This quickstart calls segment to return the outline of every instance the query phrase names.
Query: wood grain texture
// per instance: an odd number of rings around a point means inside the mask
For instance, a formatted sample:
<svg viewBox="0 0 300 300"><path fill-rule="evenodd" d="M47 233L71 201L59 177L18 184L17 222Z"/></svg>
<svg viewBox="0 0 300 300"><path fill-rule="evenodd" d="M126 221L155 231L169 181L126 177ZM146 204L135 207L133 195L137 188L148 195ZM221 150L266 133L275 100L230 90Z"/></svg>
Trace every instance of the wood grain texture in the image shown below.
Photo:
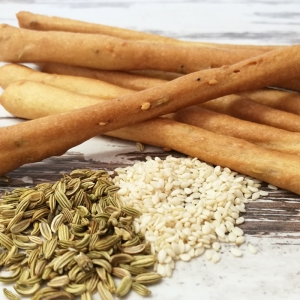
<svg viewBox="0 0 300 300"><path fill-rule="evenodd" d="M112 172L116 168L129 166L135 162L140 161L144 161L146 156L157 157L164 159L167 155L172 155L176 157L182 157L183 155L175 151L167 152L133 152L119 153L118 155L125 158L123 162L104 162L93 160L87 160L82 153L69 151L65 155L52 157L44 160L43 162L25 165L7 174L10 182L0 181L0 193L22 186L27 185L33 186L44 181L47 182L54 182L60 179L62 175L79 168L104 169ZM250 201L247 205L247 212L241 214L246 220L245 224L240 225L247 235L252 235L257 236L275 233L280 233L281 238L288 237L290 233L298 233L299 229L300 215L299 216L300 206L300 196L294 194L280 189L276 190L271 190L266 183L262 183L262 190L270 192L268 196L256 201Z"/></svg>

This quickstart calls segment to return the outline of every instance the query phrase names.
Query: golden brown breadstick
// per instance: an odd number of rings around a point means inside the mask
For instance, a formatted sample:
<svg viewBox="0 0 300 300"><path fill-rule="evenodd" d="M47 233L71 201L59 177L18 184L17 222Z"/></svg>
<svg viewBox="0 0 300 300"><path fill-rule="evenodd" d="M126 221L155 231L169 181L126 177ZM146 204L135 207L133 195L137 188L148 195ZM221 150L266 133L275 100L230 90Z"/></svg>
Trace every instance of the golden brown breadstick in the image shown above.
<svg viewBox="0 0 300 300"><path fill-rule="evenodd" d="M226 95L253 89L257 89L270 85L283 79L290 79L300 75L299 64L300 46L292 46L292 47L276 49L258 57L252 58L224 68L204 70L187 75L161 85L142 91L61 114L53 115L0 129L0 174L2 175L24 164L41 160L54 155L60 155L72 147L94 136L162 115L176 111L185 107L197 104ZM1 98L5 97L10 93L13 98L17 87L26 84L23 82L15 82L8 86L2 94ZM258 167L251 170L252 174L266 171ZM291 190L296 191L295 183L291 182L287 187ZM287 162L285 168L293 168L296 164L289 166ZM41 85L43 83L33 82ZM256 176L266 176L261 174ZM51 89L54 87L46 86Z"/></svg>
<svg viewBox="0 0 300 300"><path fill-rule="evenodd" d="M268 126L242 120L223 114L214 112L197 106L192 106L172 114L172 118L177 121L199 127L214 132L243 139L263 147L282 152L293 154L300 154L300 133L291 132ZM19 87L14 90L14 98L6 93L2 98L1 103L6 110L15 116L27 119L34 119L43 117L48 115L66 112L75 109L95 104L99 102L97 99L68 92L58 88L49 89L43 85L28 82L20 89Z"/></svg>
<svg viewBox="0 0 300 300"><path fill-rule="evenodd" d="M128 41L113 37L101 35L78 33L52 31L44 32L18 28L4 24L0 25L0 60L7 62L54 62L86 67L96 68L106 70L158 70L179 73L188 73L209 68L213 68L235 63L249 57L250 56L246 54L233 53L229 50L200 47L186 47L147 43L136 41Z"/></svg>
<svg viewBox="0 0 300 300"><path fill-rule="evenodd" d="M75 92L80 94L92 96L105 99L111 99L120 96L133 93L134 91L117 86L103 81L80 77L61 75L55 75L43 73L24 66L19 65L15 64L8 64L0 67L0 87L6 88L11 82L24 79L25 80L39 81L52 86L59 87L63 89Z"/></svg>
<svg viewBox="0 0 300 300"><path fill-rule="evenodd" d="M106 100L84 95L82 95L59 88L32 81L20 81L24 83L16 82L10 85L5 91L0 98L1 104L8 112L17 117L28 119L35 119L47 116L53 114L57 114L68 111L69 111L71 106L73 110L110 100Z"/></svg>
<svg viewBox="0 0 300 300"><path fill-rule="evenodd" d="M210 163L228 167L239 172L246 174L270 183L277 186L294 192L300 194L299 177L300 158L296 156L269 150L255 145L244 140L231 137L206 131L206 130L167 119L161 118L156 118L110 132L106 132L107 135L173 149L188 155L199 158ZM72 144L86 138L86 136L102 132L100 124L86 127L86 120L78 119L79 126L67 121L68 116L71 120L75 114L78 114L79 110L68 113L47 117L6 128L0 129L0 140L4 138L3 134L13 134L13 141L0 147L5 150L4 155L1 151L0 157L9 158L7 150L13 151L13 161L20 151L27 159L40 150L49 151L46 155L50 154L53 147L57 148L62 152L64 148L60 145ZM28 152L28 135L31 131L31 138L37 137L38 147L31 145L32 150L27 155L20 149L26 147ZM18 126L19 130L22 125L21 131L26 126L25 136L16 137L16 131ZM50 120L57 122L52 126L46 125ZM74 126L77 130L80 125L82 128L74 134ZM42 132L46 135L37 135L32 129L40 133ZM56 130L56 136L50 129L54 127ZM44 86L41 83L33 82L31 84ZM59 88L49 87L48 92ZM57 123L61 124L58 133ZM91 111L88 107L84 112ZM101 107L97 105L90 108L92 108ZM67 140L62 140L63 135ZM112 101L105 101L104 104ZM36 127L37 124L43 127ZM11 164L11 157L8 163ZM45 143L48 147L43 147ZM66 122L68 125L65 129Z"/></svg>
<svg viewBox="0 0 300 300"><path fill-rule="evenodd" d="M300 116L290 113L272 108L262 104L257 103L251 99L238 95L227 95L227 96L212 100L206 103L202 104L202 107L215 111L233 116L234 117L249 121L267 125L287 130L289 131L300 132Z"/></svg>
<svg viewBox="0 0 300 300"><path fill-rule="evenodd" d="M229 48L240 49L238 48L253 50L268 51L273 50L278 46L267 46L245 45L236 45L224 44L210 43L196 42L182 41L168 37L142 32L126 29L116 27L90 23L58 17L52 17L21 11L17 15L20 27L29 29L50 31L48 30L90 33L95 33L112 36L124 39L148 41L157 43L174 44L178 44L188 46L199 46L223 48Z"/></svg>
<svg viewBox="0 0 300 300"><path fill-rule="evenodd" d="M245 121L225 114L219 113L205 109L199 106L192 106L172 114L172 119L184 123L203 128L203 129L217 133L235 137L246 140L250 142L269 149L287 153L300 155L300 133L296 132L292 132L261 124Z"/></svg>
<svg viewBox="0 0 300 300"><path fill-rule="evenodd" d="M298 78L296 78L294 79L282 82L280 82L274 85L276 87L277 87L288 90L293 91L300 92L300 79Z"/></svg>
<svg viewBox="0 0 300 300"><path fill-rule="evenodd" d="M234 170L299 194L300 190L299 185L299 178L300 156L293 155L270 150L255 145L244 140L207 131L203 129L171 120L160 118L156 118L113 131L105 134L124 139L136 141L162 147L170 148L186 154L193 157L197 157L209 163L217 165L226 166Z"/></svg>
<svg viewBox="0 0 300 300"><path fill-rule="evenodd" d="M300 94L296 93L279 90L273 89L259 89L261 90L249 91L240 93L241 96L247 97L256 102L270 107L288 112L295 114L300 115Z"/></svg>
<svg viewBox="0 0 300 300"><path fill-rule="evenodd" d="M90 78L105 81L115 85L120 86L125 88L139 91L148 88L156 86L160 84L166 83L166 81L164 80L137 75L125 72L109 71L99 70L90 68L73 66L69 65L54 63L46 63L41 66L41 71L49 73L53 73L57 74L77 76Z"/></svg>

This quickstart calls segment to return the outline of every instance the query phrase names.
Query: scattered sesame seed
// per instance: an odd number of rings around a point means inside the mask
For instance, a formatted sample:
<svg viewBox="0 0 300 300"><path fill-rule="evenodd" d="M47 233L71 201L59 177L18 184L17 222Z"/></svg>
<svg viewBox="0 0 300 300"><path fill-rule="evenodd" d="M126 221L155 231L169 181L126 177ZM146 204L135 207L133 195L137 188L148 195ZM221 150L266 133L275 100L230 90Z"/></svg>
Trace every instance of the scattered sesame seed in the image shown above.
<svg viewBox="0 0 300 300"><path fill-rule="evenodd" d="M241 250L237 248L231 248L230 250L233 255L237 257L241 257L243 254Z"/></svg>
<svg viewBox="0 0 300 300"><path fill-rule="evenodd" d="M258 252L257 248L253 245L250 243L248 243L248 249L250 253L255 254Z"/></svg>

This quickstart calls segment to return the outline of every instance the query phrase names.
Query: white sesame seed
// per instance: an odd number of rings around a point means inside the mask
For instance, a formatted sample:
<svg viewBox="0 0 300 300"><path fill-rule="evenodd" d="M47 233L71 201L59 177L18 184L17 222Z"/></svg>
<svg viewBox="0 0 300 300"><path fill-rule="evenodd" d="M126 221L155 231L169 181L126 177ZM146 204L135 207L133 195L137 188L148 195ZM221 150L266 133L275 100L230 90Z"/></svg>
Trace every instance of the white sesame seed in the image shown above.
<svg viewBox="0 0 300 300"><path fill-rule="evenodd" d="M194 256L196 257L200 256L205 252L205 248L203 247L198 247L200 248L196 248L195 251Z"/></svg>
<svg viewBox="0 0 300 300"><path fill-rule="evenodd" d="M260 196L267 196L269 193L266 191L259 191Z"/></svg>
<svg viewBox="0 0 300 300"><path fill-rule="evenodd" d="M225 236L225 232L220 228L222 227L217 227L215 230L215 231L220 238L224 238Z"/></svg>
<svg viewBox="0 0 300 300"><path fill-rule="evenodd" d="M160 262L157 266L157 268L156 272L162 276L162 277L166 277L167 276L167 272L166 268L164 264L160 264Z"/></svg>
<svg viewBox="0 0 300 300"><path fill-rule="evenodd" d="M179 255L179 256L181 260L186 262L191 260L191 256L187 253L183 253Z"/></svg>
<svg viewBox="0 0 300 300"><path fill-rule="evenodd" d="M237 238L235 242L237 245L243 244L245 241L245 237L244 236L241 236L237 237Z"/></svg>
<svg viewBox="0 0 300 300"><path fill-rule="evenodd" d="M220 250L221 246L219 242L215 242L212 244L212 248L216 251L218 252Z"/></svg>
<svg viewBox="0 0 300 300"><path fill-rule="evenodd" d="M171 277L173 272L172 266L171 263L166 263L168 264L165 264L166 273L166 277Z"/></svg>
<svg viewBox="0 0 300 300"><path fill-rule="evenodd" d="M216 263L220 261L221 257L220 253L216 252L215 252L212 257L212 259L211 259L213 263Z"/></svg>
<svg viewBox="0 0 300 300"><path fill-rule="evenodd" d="M231 231L228 235L228 238L230 242L235 242L237 238L237 236L232 232Z"/></svg>
<svg viewBox="0 0 300 300"><path fill-rule="evenodd" d="M242 236L244 234L243 230L238 227L234 227L232 231L236 236Z"/></svg>
<svg viewBox="0 0 300 300"><path fill-rule="evenodd" d="M167 256L167 252L163 249L159 251L157 255L158 262L160 263L164 263L165 260Z"/></svg>
<svg viewBox="0 0 300 300"><path fill-rule="evenodd" d="M269 184L268 183L268 188L273 190L277 190L278 188L276 186Z"/></svg>
<svg viewBox="0 0 300 300"><path fill-rule="evenodd" d="M211 250L206 250L205 252L205 256L207 260L211 260L213 255L213 251Z"/></svg>
<svg viewBox="0 0 300 300"><path fill-rule="evenodd" d="M237 218L235 223L238 225L242 224L242 222L243 224L245 220L244 217L239 217L238 220Z"/></svg>
<svg viewBox="0 0 300 300"><path fill-rule="evenodd" d="M165 264L168 264L173 260L171 256L167 256L165 260L164 261Z"/></svg>
<svg viewBox="0 0 300 300"><path fill-rule="evenodd" d="M249 243L248 245L248 249L250 253L255 254L258 252L257 248L253 245Z"/></svg>
<svg viewBox="0 0 300 300"><path fill-rule="evenodd" d="M240 249L236 248L231 248L230 250L233 255L237 257L241 257L243 253L242 252Z"/></svg>

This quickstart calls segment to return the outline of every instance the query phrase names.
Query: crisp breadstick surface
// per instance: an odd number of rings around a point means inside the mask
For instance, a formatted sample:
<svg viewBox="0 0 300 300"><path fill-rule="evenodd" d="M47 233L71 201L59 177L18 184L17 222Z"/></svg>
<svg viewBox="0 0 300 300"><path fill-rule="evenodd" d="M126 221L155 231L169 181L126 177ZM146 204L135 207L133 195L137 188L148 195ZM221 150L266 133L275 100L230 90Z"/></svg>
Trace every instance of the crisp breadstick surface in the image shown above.
<svg viewBox="0 0 300 300"><path fill-rule="evenodd" d="M77 109L107 101L110 101L72 92L59 88L47 85L43 83L31 81L17 81L9 85L0 98L2 106L10 113L15 116L26 119L35 119L44 117L49 115L62 113L73 109Z"/></svg>
<svg viewBox="0 0 300 300"><path fill-rule="evenodd" d="M256 102L270 107L288 112L295 114L300 115L300 94L296 93L278 90L272 89L261 89L259 90L244 92L239 95L247 97Z"/></svg>
<svg viewBox="0 0 300 300"><path fill-rule="evenodd" d="M89 68L61 64L55 63L46 63L41 66L41 72L58 74L76 76L102 80L118 86L124 87L125 88L139 91L156 86L160 84L166 83L166 80L159 79L155 78L151 78L130 73L126 72L111 71L107 71Z"/></svg>
<svg viewBox="0 0 300 300"><path fill-rule="evenodd" d="M300 92L300 78L296 78L291 80L285 81L281 81L277 83L279 84L273 85L280 88L297 92Z"/></svg>
<svg viewBox="0 0 300 300"><path fill-rule="evenodd" d="M44 32L18 28L4 24L0 25L0 60L7 62L53 62L107 70L154 70L167 71L185 74L203 69L219 67L225 65L232 64L250 57L248 54L240 53L233 53L229 50L200 47L187 47L167 45L160 45L135 41L130 41L108 36L91 34L52 31ZM5 38L9 35L9 39Z"/></svg>
<svg viewBox="0 0 300 300"><path fill-rule="evenodd" d="M199 106L193 106L179 111L171 115L173 120L199 127L213 132L231 136L238 138L243 139L258 145L269 149L287 153L300 155L300 133L287 131L270 126L242 120L225 114L219 113L205 109Z"/></svg>
<svg viewBox="0 0 300 300"><path fill-rule="evenodd" d="M300 116L290 113L272 108L262 104L257 103L248 98L243 97L238 95L230 95L217 99L216 99L203 104L202 107L215 111L233 116L234 117L249 121L267 125L279 128L290 131L300 132Z"/></svg>
<svg viewBox="0 0 300 300"><path fill-rule="evenodd" d="M70 148L94 136L162 115L173 112L186 107L197 104L226 95L253 89L258 89L272 84L279 81L283 78L288 79L294 78L300 75L300 71L297 62L299 61L300 45L287 48L281 48L257 57L249 59L225 68L204 70L184 76L159 86L94 105L71 111L66 113L53 115L0 129L0 173L4 174L26 163L38 161L50 156L62 154ZM22 86L25 82L17 82L10 85L3 93L1 97L5 97L5 94L9 88L15 89L17 85Z"/></svg>
<svg viewBox="0 0 300 300"><path fill-rule="evenodd" d="M102 81L87 78L54 74L54 75L47 74L42 72L36 71L27 67L15 64L8 64L0 67L0 86L5 89L11 82L21 80L27 80L38 81L50 85L78 93L84 95L93 96L105 99L110 99L118 97L124 95L133 93L133 91L128 89L122 88L118 86Z"/></svg>

